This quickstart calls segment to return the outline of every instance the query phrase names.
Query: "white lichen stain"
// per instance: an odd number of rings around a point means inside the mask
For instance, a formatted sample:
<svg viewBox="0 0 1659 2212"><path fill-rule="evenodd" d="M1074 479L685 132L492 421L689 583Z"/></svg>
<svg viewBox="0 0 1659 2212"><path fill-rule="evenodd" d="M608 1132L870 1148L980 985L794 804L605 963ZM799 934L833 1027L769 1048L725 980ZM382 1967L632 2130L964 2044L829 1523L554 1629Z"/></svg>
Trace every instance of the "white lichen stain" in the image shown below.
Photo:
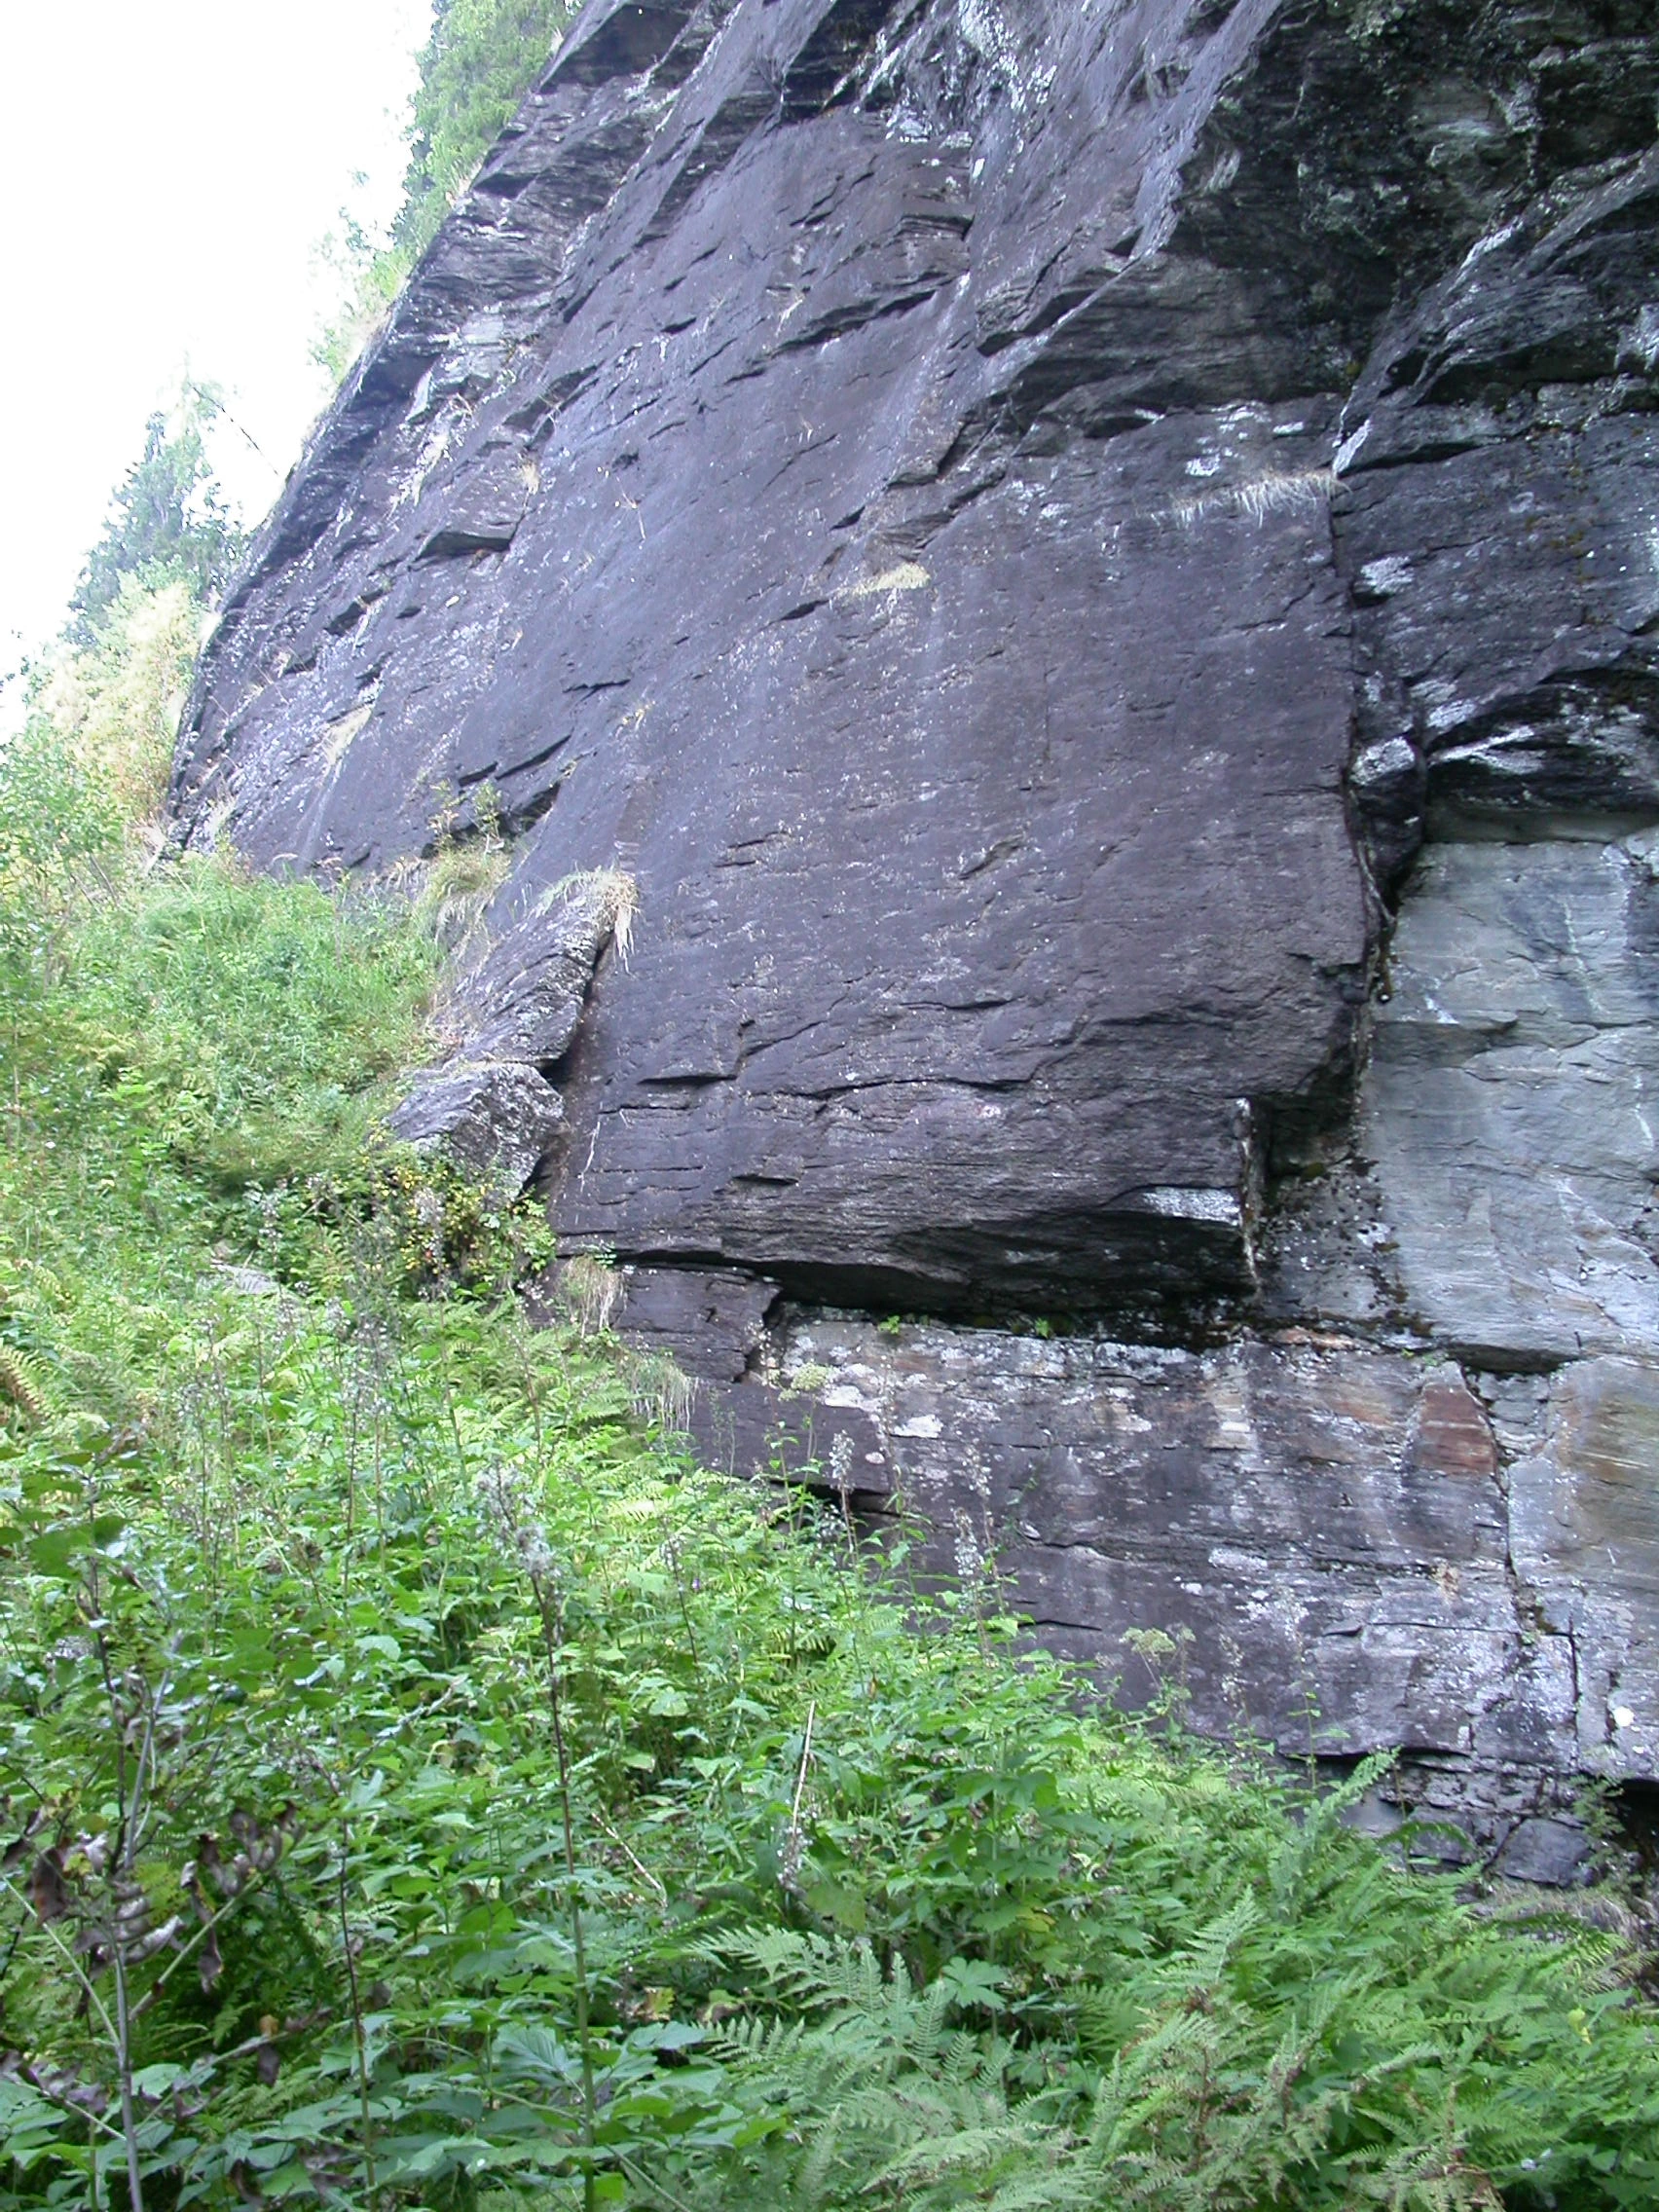
<svg viewBox="0 0 1659 2212"><path fill-rule="evenodd" d="M958 18L963 39L1003 80L1015 120L1023 126L1028 116L1046 102L1054 81L1054 67L1034 69L1022 57L1018 43L991 0L960 0Z"/></svg>
<svg viewBox="0 0 1659 2212"><path fill-rule="evenodd" d="M839 596L846 599L859 599L893 592L907 592L926 588L933 582L929 571L917 563L904 561L846 587Z"/></svg>
<svg viewBox="0 0 1659 2212"><path fill-rule="evenodd" d="M1427 714L1427 725L1432 732L1440 733L1460 725L1479 712L1477 704L1453 697L1432 705Z"/></svg>
<svg viewBox="0 0 1659 2212"><path fill-rule="evenodd" d="M1365 564L1358 572L1358 581L1376 598L1387 598L1408 586L1414 579L1414 572L1410 559L1402 555L1388 555Z"/></svg>
<svg viewBox="0 0 1659 2212"><path fill-rule="evenodd" d="M1158 1186L1147 1189L1140 1196L1148 1210L1168 1218L1220 1224L1235 1227L1241 1224L1241 1211L1236 1195L1227 1189L1207 1187Z"/></svg>
<svg viewBox="0 0 1659 2212"><path fill-rule="evenodd" d="M848 1410L858 1410L873 1416L879 1411L879 1403L850 1382L842 1380L821 1389L819 1393L825 1406Z"/></svg>
<svg viewBox="0 0 1659 2212"><path fill-rule="evenodd" d="M352 742L370 720L373 703L358 707L336 720L325 725L323 735L325 739L324 763L331 771L340 764Z"/></svg>
<svg viewBox="0 0 1659 2212"><path fill-rule="evenodd" d="M1659 305L1649 303L1642 306L1634 323L1620 334L1618 366L1639 366L1650 375L1659 364Z"/></svg>
<svg viewBox="0 0 1659 2212"><path fill-rule="evenodd" d="M1333 460L1332 468L1333 476L1340 478L1352 463L1369 438L1371 426L1369 419L1363 423L1341 443Z"/></svg>

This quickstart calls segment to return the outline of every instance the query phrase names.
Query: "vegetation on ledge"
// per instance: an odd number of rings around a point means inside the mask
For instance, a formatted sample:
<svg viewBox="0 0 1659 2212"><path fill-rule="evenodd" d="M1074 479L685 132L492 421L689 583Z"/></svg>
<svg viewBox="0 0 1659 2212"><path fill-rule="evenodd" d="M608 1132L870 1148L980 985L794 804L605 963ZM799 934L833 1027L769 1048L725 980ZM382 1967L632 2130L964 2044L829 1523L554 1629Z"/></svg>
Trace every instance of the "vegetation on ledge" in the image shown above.
<svg viewBox="0 0 1659 2212"><path fill-rule="evenodd" d="M313 347L313 357L337 382L345 377L496 139L545 66L576 11L574 0L434 0L432 27L419 59L419 76L408 131L409 156L401 204L386 235L378 240L349 214L343 217L344 233L325 249L343 280L346 299Z"/></svg>
<svg viewBox="0 0 1659 2212"><path fill-rule="evenodd" d="M936 1603L906 1588L903 1550L872 1566L836 1515L704 1472L642 1423L627 1357L605 1339L527 1327L513 1289L548 1258L542 1225L381 1146L375 1117L418 1045L439 956L409 908L384 897L249 878L231 858L159 863L131 811L153 799L181 645L163 584L134 585L0 763L0 2204L133 2205L841 2207L1636 2207L1659 2188L1659 2050L1626 1948L1542 1903L1480 1910L1343 1823L1345 1798L1298 1795L1246 1745L1222 1753L1182 1736L1178 1694L1143 1722L1089 1703L1060 1665L1026 1652L991 1583Z"/></svg>

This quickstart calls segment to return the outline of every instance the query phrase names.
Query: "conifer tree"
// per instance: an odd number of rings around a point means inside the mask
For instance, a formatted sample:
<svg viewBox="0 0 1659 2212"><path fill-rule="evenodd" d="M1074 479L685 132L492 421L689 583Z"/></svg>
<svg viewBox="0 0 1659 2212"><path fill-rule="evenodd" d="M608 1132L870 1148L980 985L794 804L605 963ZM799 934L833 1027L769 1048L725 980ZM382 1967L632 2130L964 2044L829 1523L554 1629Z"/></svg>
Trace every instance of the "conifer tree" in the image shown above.
<svg viewBox="0 0 1659 2212"><path fill-rule="evenodd" d="M94 645L129 577L149 588L183 581L198 600L211 600L235 568L244 541L218 486L206 454L204 434L222 408L215 391L188 383L172 415L158 409L148 419L142 452L113 496L103 534L88 559L70 605L69 640L79 648Z"/></svg>

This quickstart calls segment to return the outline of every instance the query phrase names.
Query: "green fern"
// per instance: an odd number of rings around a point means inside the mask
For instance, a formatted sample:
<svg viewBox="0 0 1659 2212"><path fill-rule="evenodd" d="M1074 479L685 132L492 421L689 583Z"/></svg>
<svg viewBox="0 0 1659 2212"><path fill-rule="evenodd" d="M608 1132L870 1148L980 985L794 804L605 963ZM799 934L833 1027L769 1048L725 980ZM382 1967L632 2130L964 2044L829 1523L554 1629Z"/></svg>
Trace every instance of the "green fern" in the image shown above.
<svg viewBox="0 0 1659 2212"><path fill-rule="evenodd" d="M44 1411L46 1400L45 1385L39 1372L22 1351L14 1346L0 1344L0 1399L14 1412L29 1421L37 1420Z"/></svg>
<svg viewBox="0 0 1659 2212"><path fill-rule="evenodd" d="M1044 2132L1035 2112L1023 2121L1013 2116L1003 2076L1012 2046L1003 2039L951 2025L952 1992L942 1980L923 1987L897 1957L884 1967L871 1945L786 1929L740 1932L703 1949L704 1958L727 1973L740 1969L754 1989L754 2010L721 2029L722 2055L749 2101L788 2114L792 2123L739 2182L728 2173L700 2203L787 2205L789 2212L825 2212L861 2202L902 2202L918 2207L964 2202L1040 2153Z"/></svg>
<svg viewBox="0 0 1659 2212"><path fill-rule="evenodd" d="M1507 1956L1449 1913L1437 1969L1412 1984L1399 1963L1425 1899L1375 1854L1363 1860L1335 1801L1283 1839L1266 1876L1161 1959L1124 1958L1119 1973L1070 1992L1071 2040L1050 2028L1044 2044L960 2024L951 1981L920 1982L897 1955L884 1965L872 1945L787 1928L734 1933L702 1949L703 1962L748 1989L745 2012L719 2031L723 2060L742 2099L789 2124L684 2201L723 2212L836 2212L872 2203L935 2212L972 2202L1002 2212L1490 2212L1532 2198L1499 2194L1497 2174L1520 2177L1553 2144L1561 2180L1602 2155L1570 2142L1585 2116L1587 2010L1563 2017L1538 1978L1547 1954L1526 1941ZM1563 1928L1547 1969L1604 1985L1617 1945Z"/></svg>

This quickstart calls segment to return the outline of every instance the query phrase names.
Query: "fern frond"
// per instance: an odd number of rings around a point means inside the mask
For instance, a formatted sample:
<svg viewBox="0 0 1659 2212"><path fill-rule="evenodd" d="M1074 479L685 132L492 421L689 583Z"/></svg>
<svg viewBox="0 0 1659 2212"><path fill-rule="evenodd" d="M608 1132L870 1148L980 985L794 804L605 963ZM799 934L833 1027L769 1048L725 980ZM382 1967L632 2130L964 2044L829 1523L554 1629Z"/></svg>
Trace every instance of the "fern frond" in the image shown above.
<svg viewBox="0 0 1659 2212"><path fill-rule="evenodd" d="M1055 2138L1046 2129L1007 2120L1000 2124L981 2124L910 2146L876 2173L865 2186L865 2194L936 2187L947 2181L965 2186L977 2194L1014 2161L1030 2157L1046 2145L1051 2152Z"/></svg>
<svg viewBox="0 0 1659 2212"><path fill-rule="evenodd" d="M0 1345L0 1400L4 1400L30 1421L39 1419L45 1408L45 1386L37 1371L24 1353L13 1346Z"/></svg>

